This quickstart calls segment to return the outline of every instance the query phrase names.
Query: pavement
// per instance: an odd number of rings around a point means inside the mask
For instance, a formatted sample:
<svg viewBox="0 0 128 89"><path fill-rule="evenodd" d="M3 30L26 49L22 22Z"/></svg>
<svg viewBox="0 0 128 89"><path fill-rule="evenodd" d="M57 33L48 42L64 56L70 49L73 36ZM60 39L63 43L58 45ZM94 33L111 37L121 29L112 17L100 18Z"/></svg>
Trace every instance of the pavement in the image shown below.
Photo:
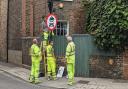
<svg viewBox="0 0 128 89"><path fill-rule="evenodd" d="M76 83L72 86L68 86L67 83L67 78L65 77L57 79L59 80L53 81L48 81L45 77L41 77L40 80L43 82L37 85L39 86L46 87L48 87L50 89L128 89L128 80L122 80L116 79L118 80L112 79L96 78L75 77L75 81ZM12 64L1 62L0 63L0 70L5 72L6 73L11 75L17 78L25 81L28 82L29 74L30 74L30 70L20 67L17 66Z"/></svg>
<svg viewBox="0 0 128 89"><path fill-rule="evenodd" d="M45 87L43 87L38 85L32 84L28 82L22 80L8 74L3 71L0 71L0 89L50 89L52 88ZM56 89L57 88L53 88L52 89Z"/></svg>

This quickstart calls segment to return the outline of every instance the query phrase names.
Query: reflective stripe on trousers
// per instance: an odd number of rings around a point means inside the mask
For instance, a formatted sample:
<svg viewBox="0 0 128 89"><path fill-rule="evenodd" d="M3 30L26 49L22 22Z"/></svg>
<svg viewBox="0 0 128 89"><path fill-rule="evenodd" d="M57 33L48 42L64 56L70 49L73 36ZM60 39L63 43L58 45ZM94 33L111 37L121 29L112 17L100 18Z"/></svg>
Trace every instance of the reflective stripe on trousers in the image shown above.
<svg viewBox="0 0 128 89"><path fill-rule="evenodd" d="M48 76L51 76L52 73L52 77L56 77L56 65L53 57L47 57L47 69L48 73L47 71Z"/></svg>
<svg viewBox="0 0 128 89"><path fill-rule="evenodd" d="M71 82L71 84L74 80L75 68L75 64L73 63L68 63L67 66L68 78L68 82Z"/></svg>

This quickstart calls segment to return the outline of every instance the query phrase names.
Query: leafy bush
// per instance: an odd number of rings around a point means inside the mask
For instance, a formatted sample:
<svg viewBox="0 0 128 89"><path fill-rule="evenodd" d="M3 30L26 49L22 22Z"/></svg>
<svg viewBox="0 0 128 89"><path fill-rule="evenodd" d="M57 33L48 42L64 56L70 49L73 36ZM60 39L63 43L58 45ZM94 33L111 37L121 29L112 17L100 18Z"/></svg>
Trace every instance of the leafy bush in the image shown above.
<svg viewBox="0 0 128 89"><path fill-rule="evenodd" d="M93 2L90 5L88 12L87 20L86 25L86 29L89 33L94 35L95 39L95 41L98 47L104 49L114 49L119 50L124 48L128 42L128 0L97 0Z"/></svg>

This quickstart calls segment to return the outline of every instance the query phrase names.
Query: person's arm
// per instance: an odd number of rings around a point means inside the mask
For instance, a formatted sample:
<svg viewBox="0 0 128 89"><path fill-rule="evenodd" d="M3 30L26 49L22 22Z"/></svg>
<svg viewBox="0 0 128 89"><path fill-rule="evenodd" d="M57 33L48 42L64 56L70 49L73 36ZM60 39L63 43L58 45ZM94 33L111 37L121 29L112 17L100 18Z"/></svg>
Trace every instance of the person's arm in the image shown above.
<svg viewBox="0 0 128 89"><path fill-rule="evenodd" d="M34 46L32 45L29 51L30 51L30 55L33 56L34 56Z"/></svg>
<svg viewBox="0 0 128 89"><path fill-rule="evenodd" d="M68 43L66 50L66 58L65 56L66 60L70 55L71 49L69 44Z"/></svg>

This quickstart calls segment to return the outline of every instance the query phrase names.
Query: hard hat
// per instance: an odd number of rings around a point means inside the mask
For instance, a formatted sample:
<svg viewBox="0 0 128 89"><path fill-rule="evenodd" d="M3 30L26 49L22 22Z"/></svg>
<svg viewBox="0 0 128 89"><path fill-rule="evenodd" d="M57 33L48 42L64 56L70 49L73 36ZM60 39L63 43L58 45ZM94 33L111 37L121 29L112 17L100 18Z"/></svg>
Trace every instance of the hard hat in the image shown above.
<svg viewBox="0 0 128 89"><path fill-rule="evenodd" d="M36 38L34 38L33 41L34 45L35 44L38 42Z"/></svg>
<svg viewBox="0 0 128 89"><path fill-rule="evenodd" d="M67 40L70 41L72 41L72 37L71 36L67 36Z"/></svg>

